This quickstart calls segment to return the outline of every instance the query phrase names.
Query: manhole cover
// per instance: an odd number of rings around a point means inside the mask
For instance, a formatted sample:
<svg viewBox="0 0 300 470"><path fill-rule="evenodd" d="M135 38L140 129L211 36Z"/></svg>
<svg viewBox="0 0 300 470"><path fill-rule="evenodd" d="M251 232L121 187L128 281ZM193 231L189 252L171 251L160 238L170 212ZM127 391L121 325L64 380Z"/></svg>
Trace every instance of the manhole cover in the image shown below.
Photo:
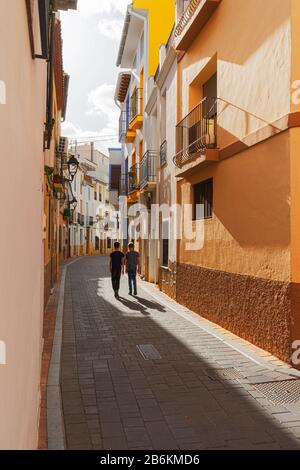
<svg viewBox="0 0 300 470"><path fill-rule="evenodd" d="M300 380L296 379L292 379L288 380L275 382L265 382L267 383L254 384L254 387L262 393L272 402L276 405L296 403L300 401Z"/></svg>
<svg viewBox="0 0 300 470"><path fill-rule="evenodd" d="M157 360L161 359L161 356L157 350L153 345L149 344L147 345L137 345L137 348L145 360Z"/></svg>

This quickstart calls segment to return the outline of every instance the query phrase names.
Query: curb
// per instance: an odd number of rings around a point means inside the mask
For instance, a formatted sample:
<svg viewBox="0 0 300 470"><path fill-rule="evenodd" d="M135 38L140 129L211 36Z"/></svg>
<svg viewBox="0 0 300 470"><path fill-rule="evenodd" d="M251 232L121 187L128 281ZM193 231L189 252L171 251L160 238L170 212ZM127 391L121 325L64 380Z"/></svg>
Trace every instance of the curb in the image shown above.
<svg viewBox="0 0 300 470"><path fill-rule="evenodd" d="M80 260L82 258L78 258L63 266L61 274L61 279L59 291L59 298L56 318L55 331L47 386L47 417L48 439L48 450L65 450L65 435L60 383L61 358L63 331L63 319L64 303L65 283L67 271L70 266Z"/></svg>

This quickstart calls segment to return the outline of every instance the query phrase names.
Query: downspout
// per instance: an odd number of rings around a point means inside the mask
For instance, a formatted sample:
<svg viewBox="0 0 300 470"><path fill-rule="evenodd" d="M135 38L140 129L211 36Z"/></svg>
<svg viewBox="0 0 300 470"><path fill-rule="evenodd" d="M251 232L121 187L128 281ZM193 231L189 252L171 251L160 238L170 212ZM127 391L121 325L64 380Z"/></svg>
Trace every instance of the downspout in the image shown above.
<svg viewBox="0 0 300 470"><path fill-rule="evenodd" d="M50 48L49 55L48 72L48 76L47 111L46 126L47 136L46 149L50 149L51 143L53 124L53 67L53 63L54 41L54 33L55 19L55 15L53 12L50 17L51 19L51 25Z"/></svg>

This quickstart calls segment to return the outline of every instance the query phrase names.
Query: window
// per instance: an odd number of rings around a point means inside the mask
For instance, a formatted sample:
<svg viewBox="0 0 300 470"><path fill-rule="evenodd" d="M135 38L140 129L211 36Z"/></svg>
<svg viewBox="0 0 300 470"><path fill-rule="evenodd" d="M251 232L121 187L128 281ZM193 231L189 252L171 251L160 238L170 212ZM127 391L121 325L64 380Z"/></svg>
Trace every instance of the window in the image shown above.
<svg viewBox="0 0 300 470"><path fill-rule="evenodd" d="M169 221L167 220L162 222L162 266L167 267L169 266Z"/></svg>
<svg viewBox="0 0 300 470"><path fill-rule="evenodd" d="M197 220L211 218L213 214L213 179L211 178L195 185L194 188L194 219Z"/></svg>
<svg viewBox="0 0 300 470"><path fill-rule="evenodd" d="M110 249L112 248L112 242L111 238L108 237L107 240L107 248Z"/></svg>
<svg viewBox="0 0 300 470"><path fill-rule="evenodd" d="M217 104L213 102L217 97L217 73L215 73L207 82L203 84L203 97L207 98L208 100L207 105L207 109L205 109L205 113L206 115L209 119L213 119L217 114Z"/></svg>

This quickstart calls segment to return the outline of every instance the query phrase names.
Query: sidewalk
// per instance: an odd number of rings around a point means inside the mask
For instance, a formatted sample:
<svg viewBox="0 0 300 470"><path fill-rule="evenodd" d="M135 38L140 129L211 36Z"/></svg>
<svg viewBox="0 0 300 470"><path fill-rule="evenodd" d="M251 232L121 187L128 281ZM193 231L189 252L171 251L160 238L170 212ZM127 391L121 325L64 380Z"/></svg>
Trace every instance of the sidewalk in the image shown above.
<svg viewBox="0 0 300 470"><path fill-rule="evenodd" d="M62 402L66 441L64 446L69 449L156 449L300 449L300 401L300 382L290 382L295 371L274 358L178 305L151 285L141 281L138 298L128 297L127 279L123 278L120 302L114 298L107 269L108 258L83 258L68 267L65 286L61 375ZM292 390L295 403L288 403L285 394ZM273 387L282 387L282 398L278 392Z"/></svg>

